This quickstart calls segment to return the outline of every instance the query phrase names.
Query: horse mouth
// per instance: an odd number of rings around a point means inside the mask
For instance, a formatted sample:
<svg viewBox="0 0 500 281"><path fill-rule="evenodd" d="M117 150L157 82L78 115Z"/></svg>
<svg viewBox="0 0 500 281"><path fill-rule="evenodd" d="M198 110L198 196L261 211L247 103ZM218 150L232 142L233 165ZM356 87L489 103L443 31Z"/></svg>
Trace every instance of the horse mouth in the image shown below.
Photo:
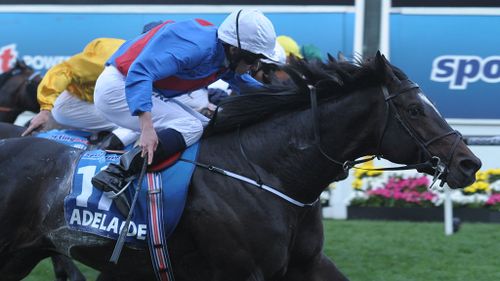
<svg viewBox="0 0 500 281"><path fill-rule="evenodd" d="M455 169L450 169L450 172L446 176L446 181L449 187L453 189L462 188L466 187L472 184L476 181L476 172L480 169L481 165L481 161L477 158L471 158L465 159L460 161Z"/></svg>
<svg viewBox="0 0 500 281"><path fill-rule="evenodd" d="M476 178L475 176L477 171L481 168L481 161L477 158L471 158L469 159L465 159L460 161L454 165L451 165L451 168L448 169L448 172L440 176L439 179L447 183L450 188L455 189L463 188L468 186L475 182ZM432 176L435 176L435 170L432 168L425 168L421 169L418 169L418 172L425 173Z"/></svg>
<svg viewBox="0 0 500 281"><path fill-rule="evenodd" d="M463 177L458 177L457 179L456 175L452 174L448 174L445 180L449 187L453 189L457 189L466 187L470 185L475 182L476 178L475 179L475 175L473 175L470 177L465 178Z"/></svg>

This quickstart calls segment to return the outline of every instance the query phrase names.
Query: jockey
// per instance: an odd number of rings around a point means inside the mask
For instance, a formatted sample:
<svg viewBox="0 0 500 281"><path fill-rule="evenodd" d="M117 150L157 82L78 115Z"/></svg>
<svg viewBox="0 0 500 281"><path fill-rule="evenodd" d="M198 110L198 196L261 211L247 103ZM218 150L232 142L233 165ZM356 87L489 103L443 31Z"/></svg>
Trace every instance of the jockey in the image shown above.
<svg viewBox="0 0 500 281"><path fill-rule="evenodd" d="M260 63L252 68L250 73L253 78L258 81L264 85L275 83L275 84L280 83L284 81L289 79L288 75L280 68L286 64L287 59L285 51L281 45L277 42L274 50L275 56L276 61L267 59L261 59Z"/></svg>
<svg viewBox="0 0 500 281"><path fill-rule="evenodd" d="M319 48L312 44L306 44L308 45L303 45L301 48L301 53L306 60L311 61L315 60L319 61L323 61L324 57L323 59L322 51Z"/></svg>
<svg viewBox="0 0 500 281"><path fill-rule="evenodd" d="M281 46L282 46L285 51L287 59L287 62L289 62L291 56L294 56L300 59L304 59L300 51L300 48L297 42L292 38L288 36L284 35L277 36L277 40Z"/></svg>
<svg viewBox="0 0 500 281"><path fill-rule="evenodd" d="M166 21L144 34L125 43L111 58L108 65L98 79L95 88L95 105L105 118L119 125L141 133L138 147L121 156L119 165L112 164L106 169L98 173L92 180L93 185L100 188L119 190L126 184L126 179L139 172L143 156L147 154L147 163L157 162L165 159L184 149L199 140L203 132L203 125L202 121L180 106L178 102L169 99L206 86L220 78L231 84L237 82L240 75L245 73L261 58L273 59L276 36L272 22L260 11L243 9L230 14L218 28L205 20L195 19L178 22Z"/></svg>
<svg viewBox="0 0 500 281"><path fill-rule="evenodd" d="M107 149L121 149L134 141L137 137L137 133L125 128L121 128L105 119L97 112L93 104L94 85L98 77L104 69L104 64L109 58L125 41L120 39L108 38L98 38L88 43L82 52L73 56L66 61L52 67L46 74L39 84L37 91L37 96L40 107L40 111L31 121L23 136L28 135L34 130L44 125L49 119L51 112L55 121L62 125L75 128L92 131L101 131L105 130L112 131L112 135L107 140L105 145Z"/></svg>

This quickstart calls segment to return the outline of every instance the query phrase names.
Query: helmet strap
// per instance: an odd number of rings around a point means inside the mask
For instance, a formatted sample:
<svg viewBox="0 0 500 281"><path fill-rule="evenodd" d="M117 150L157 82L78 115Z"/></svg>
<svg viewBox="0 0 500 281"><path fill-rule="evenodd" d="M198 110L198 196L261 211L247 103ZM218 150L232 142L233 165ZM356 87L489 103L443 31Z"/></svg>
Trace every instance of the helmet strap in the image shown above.
<svg viewBox="0 0 500 281"><path fill-rule="evenodd" d="M236 39L238 43L238 49L237 51L230 54L231 56L229 68L233 70L235 70L238 65L238 64L242 58L241 46L240 35L240 15L243 10L244 9L240 9L236 15Z"/></svg>
<svg viewBox="0 0 500 281"><path fill-rule="evenodd" d="M236 19L236 32L237 38L238 48L241 52L241 45L239 33L239 18L242 11L242 9L240 9L237 14Z"/></svg>
<svg viewBox="0 0 500 281"><path fill-rule="evenodd" d="M241 48L241 44L239 32L239 19L240 15L243 10L241 10L243 9L239 10L236 16L236 31L237 45L237 50L235 50L231 52L229 52L230 56L230 66L229 66L231 70L235 70L241 60L245 59L245 55L246 51L245 51Z"/></svg>
<svg viewBox="0 0 500 281"><path fill-rule="evenodd" d="M243 10L239 10L236 16L236 32L237 44L238 50L232 53L230 53L230 64L229 68L234 71L242 58L242 52L240 39L239 32L239 19L240 15Z"/></svg>

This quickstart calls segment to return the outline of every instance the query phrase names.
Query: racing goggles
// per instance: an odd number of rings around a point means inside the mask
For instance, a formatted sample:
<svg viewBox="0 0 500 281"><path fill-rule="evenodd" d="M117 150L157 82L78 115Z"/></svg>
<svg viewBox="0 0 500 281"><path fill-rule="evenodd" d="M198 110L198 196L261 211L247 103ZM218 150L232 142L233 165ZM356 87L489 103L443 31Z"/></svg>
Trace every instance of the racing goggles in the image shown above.
<svg viewBox="0 0 500 281"><path fill-rule="evenodd" d="M263 55L259 54L255 54L245 50L241 50L241 54L240 59L244 61L246 65L253 65L259 62L261 60L259 59L265 58Z"/></svg>

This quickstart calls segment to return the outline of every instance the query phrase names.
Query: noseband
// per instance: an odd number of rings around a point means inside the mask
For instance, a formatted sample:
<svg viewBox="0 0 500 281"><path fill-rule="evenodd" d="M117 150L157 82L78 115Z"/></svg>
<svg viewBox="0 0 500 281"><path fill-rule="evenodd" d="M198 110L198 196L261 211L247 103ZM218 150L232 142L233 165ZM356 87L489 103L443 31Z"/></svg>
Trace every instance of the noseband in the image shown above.
<svg viewBox="0 0 500 281"><path fill-rule="evenodd" d="M405 80L405 86L400 89L397 93L391 95L385 85L381 85L381 90L384 96L386 107L386 117L377 147L377 155L370 157L352 161L348 160L344 162L336 160L328 155L322 148L321 143L319 125L319 113L317 107L317 102L316 87L309 85L311 105L311 112L313 120L313 126L315 138L314 142L319 151L325 158L334 163L343 167L344 170L347 171L352 168L358 169L384 171L407 170L414 169L431 168L435 171L432 184L429 187L430 190L438 179L442 179L441 186L443 186L452 159L459 143L462 139L462 135L455 129L425 141L410 124L403 119L398 109L394 103L393 99L413 89L419 89L419 85L409 80ZM376 158L380 159L383 155L379 153L387 130L391 113L392 110L392 115L421 149L428 157L427 161L420 163L396 167L391 167L371 169L367 169L356 167L356 165L362 163L370 161ZM429 146L433 143L451 135L456 135L456 138L451 148L448 156L444 161L439 157L435 155L430 151Z"/></svg>

